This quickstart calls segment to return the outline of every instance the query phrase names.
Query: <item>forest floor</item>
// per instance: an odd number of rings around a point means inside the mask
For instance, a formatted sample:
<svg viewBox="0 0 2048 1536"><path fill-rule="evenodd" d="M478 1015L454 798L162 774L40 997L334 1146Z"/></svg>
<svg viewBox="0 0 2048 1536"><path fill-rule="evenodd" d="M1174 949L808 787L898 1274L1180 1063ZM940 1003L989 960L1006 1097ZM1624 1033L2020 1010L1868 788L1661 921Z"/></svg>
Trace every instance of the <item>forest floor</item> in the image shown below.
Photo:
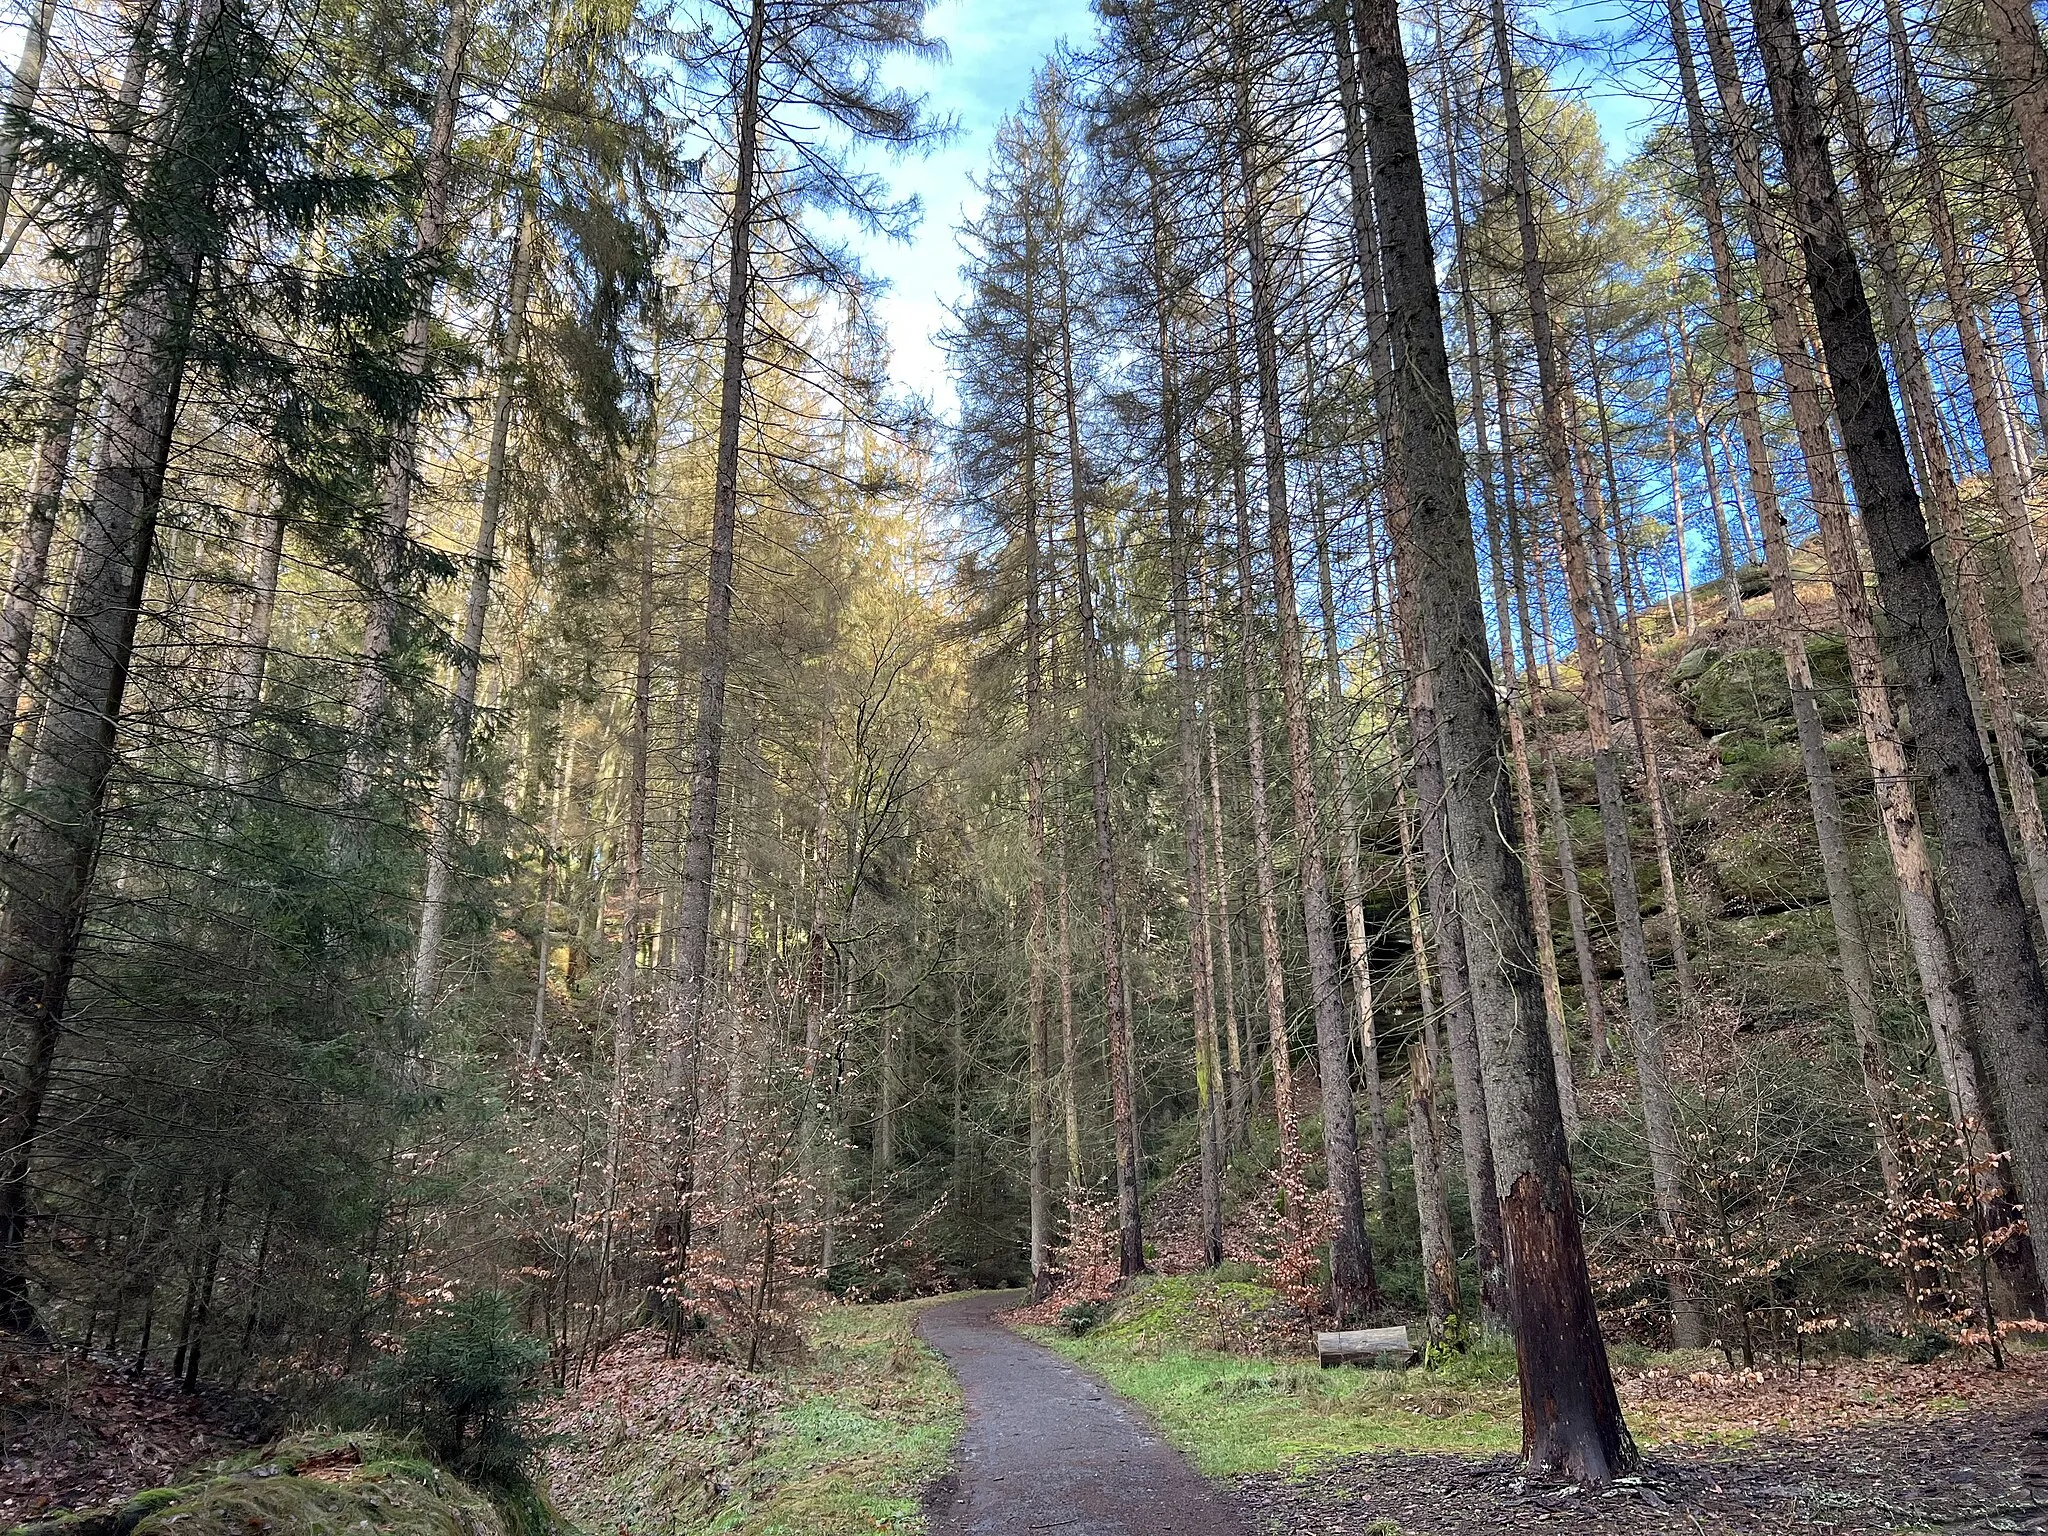
<svg viewBox="0 0 2048 1536"><path fill-rule="evenodd" d="M1078 1339L1041 1327L1030 1332L1143 1409L1169 1441L1226 1488L1249 1536L1458 1536L1540 1529L1597 1536L1747 1536L1751 1533L2048 1532L2048 1350L2012 1349L2005 1372L1956 1354L1919 1366L1886 1355L1740 1371L1711 1356L1656 1357L1616 1367L1627 1416L1646 1458L1641 1475L1600 1493L1526 1480L1517 1463L1519 1413L1511 1354L1482 1350L1427 1371L1322 1370L1262 1322L1261 1287L1183 1277L1140 1282L1101 1325Z"/></svg>
<svg viewBox="0 0 2048 1536"><path fill-rule="evenodd" d="M174 1380L156 1374L135 1376L104 1358L0 1334L0 1531L53 1509L79 1509L117 1501L140 1490L166 1484L195 1464L227 1457L261 1443L265 1433L266 1404L208 1391L185 1393Z"/></svg>

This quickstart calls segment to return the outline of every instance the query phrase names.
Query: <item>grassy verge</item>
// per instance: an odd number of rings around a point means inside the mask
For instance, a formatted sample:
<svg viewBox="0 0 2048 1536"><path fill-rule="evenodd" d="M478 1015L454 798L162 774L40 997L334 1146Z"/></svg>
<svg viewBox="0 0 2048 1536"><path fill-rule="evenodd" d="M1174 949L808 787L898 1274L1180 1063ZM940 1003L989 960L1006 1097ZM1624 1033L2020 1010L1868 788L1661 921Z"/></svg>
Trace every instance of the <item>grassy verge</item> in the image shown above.
<svg viewBox="0 0 2048 1536"><path fill-rule="evenodd" d="M820 1315L808 1332L812 1352L792 1381L791 1403L776 1414L745 1491L706 1526L705 1531L756 1536L835 1536L839 1533L923 1530L919 1499L926 1485L943 1473L964 1422L957 1383L940 1358L913 1335L914 1320L925 1301L833 1309Z"/></svg>
<svg viewBox="0 0 2048 1536"><path fill-rule="evenodd" d="M1319 1370L1312 1358L1231 1352L1213 1345L1231 1331L1226 1321L1258 1305L1258 1287L1189 1277L1144 1280L1119 1300L1109 1318L1078 1339L1052 1330L1032 1330L1035 1336L1144 1408L1167 1437L1211 1477L1303 1467L1373 1450L1444 1451L1474 1454L1513 1452L1520 1443L1520 1419L1512 1352L1482 1350L1432 1370Z"/></svg>
<svg viewBox="0 0 2048 1536"><path fill-rule="evenodd" d="M941 1360L913 1336L914 1320L927 1301L826 1308L806 1322L803 1359L767 1379L722 1366L668 1361L657 1340L627 1341L552 1422L546 1469L550 1487L565 1515L593 1536L629 1529L637 1536L826 1536L922 1530L920 1494L946 1467L963 1422L958 1387Z"/></svg>

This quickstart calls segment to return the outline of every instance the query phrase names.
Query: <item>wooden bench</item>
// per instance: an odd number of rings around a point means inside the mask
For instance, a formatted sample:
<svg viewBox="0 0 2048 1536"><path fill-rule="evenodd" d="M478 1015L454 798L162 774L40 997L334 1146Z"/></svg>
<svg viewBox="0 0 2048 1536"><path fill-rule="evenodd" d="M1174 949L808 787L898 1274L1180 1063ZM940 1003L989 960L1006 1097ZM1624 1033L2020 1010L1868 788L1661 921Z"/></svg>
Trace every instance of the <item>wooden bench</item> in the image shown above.
<svg viewBox="0 0 2048 1536"><path fill-rule="evenodd" d="M1318 1361L1323 1369L1343 1365L1389 1366L1408 1366L1420 1359L1420 1348L1412 1341L1409 1329L1405 1326L1366 1329L1318 1332L1316 1338Z"/></svg>

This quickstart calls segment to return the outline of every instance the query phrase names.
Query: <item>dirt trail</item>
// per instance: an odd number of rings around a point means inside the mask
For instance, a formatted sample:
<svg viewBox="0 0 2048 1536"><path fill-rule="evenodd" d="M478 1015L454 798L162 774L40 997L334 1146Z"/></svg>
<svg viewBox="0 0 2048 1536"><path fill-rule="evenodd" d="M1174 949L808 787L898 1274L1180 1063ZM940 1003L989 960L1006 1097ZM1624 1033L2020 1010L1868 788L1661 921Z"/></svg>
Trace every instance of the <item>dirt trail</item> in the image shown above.
<svg viewBox="0 0 2048 1536"><path fill-rule="evenodd" d="M1079 1536L1246 1536L1225 1497L1164 1442L1136 1410L1070 1363L1003 1326L992 1314L1019 1304L1016 1294L975 1297L930 1309L918 1324L922 1337L945 1356L962 1384L967 1420L958 1469L941 1485L932 1502L932 1536L1023 1536L1043 1532Z"/></svg>

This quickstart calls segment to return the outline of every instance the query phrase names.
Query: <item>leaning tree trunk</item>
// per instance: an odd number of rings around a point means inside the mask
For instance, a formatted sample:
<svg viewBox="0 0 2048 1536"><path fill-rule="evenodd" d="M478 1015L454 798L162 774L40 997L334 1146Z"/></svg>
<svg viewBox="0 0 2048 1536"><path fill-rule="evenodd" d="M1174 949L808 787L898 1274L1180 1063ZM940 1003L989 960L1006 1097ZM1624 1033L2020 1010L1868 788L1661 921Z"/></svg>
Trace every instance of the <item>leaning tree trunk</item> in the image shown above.
<svg viewBox="0 0 2048 1536"><path fill-rule="evenodd" d="M80 412L101 310L116 219L113 209L103 209L95 216L77 255L58 325L41 406L41 419L29 466L21 519L16 529L4 601L0 599L0 765L11 759L21 713L36 619L44 600L52 538L63 509ZM153 0L138 17L106 145L108 161L122 165L131 154L134 118L150 72L157 7Z"/></svg>
<svg viewBox="0 0 2048 1536"><path fill-rule="evenodd" d="M1791 569L1789 541L1762 416L1723 209L1719 167L1710 144L1684 11L1678 0L1668 2L1698 196L1706 227L1716 295L1716 318L1733 374L1737 415L1749 461L1750 488L1763 534L1776 633L1783 658L1822 870L1828 894L1845 999L1866 1089L1874 1114L1874 1136L1888 1191L1898 1194L1903 1182L1894 1081L1876 1011L1875 987L1867 940L1854 884L1850 851L1802 629L1800 605Z"/></svg>
<svg viewBox="0 0 2048 1536"><path fill-rule="evenodd" d="M1891 651L1913 721L1917 763L1942 829L1943 860L1960 928L1959 946L1974 984L1979 1036L1992 1060L2020 1193L2031 1208L2048 1198L2048 990L1973 719L1936 566L1894 407L1856 256L1847 233L1828 137L1790 0L1752 0L1751 9L1796 212L1795 220L1846 458L1873 556L1878 589L1890 619ZM2035 1268L2048 1282L2048 1246L2035 1245Z"/></svg>
<svg viewBox="0 0 2048 1536"><path fill-rule="evenodd" d="M1390 0L1358 0L1353 12L1367 120L1400 414L1401 474L1407 486L1418 558L1413 578L1438 679L1452 841L1467 912L1475 988L1522 1395L1524 1454L1533 1469L1601 1484L1636 1464L1600 1336L1547 1039L1522 865L1507 838L1499 721L1441 313L1431 229L1397 10Z"/></svg>
<svg viewBox="0 0 2048 1536"><path fill-rule="evenodd" d="M1845 494L1839 480L1821 393L1799 317L1797 279L1776 238L1777 217L1762 177L1761 142L1743 92L1732 39L1720 0L1701 0L1701 16L1716 84L1731 131L1732 162L1747 209L1766 313L1787 383L1793 421L1837 599L1884 834L1900 893L1901 912L1955 1126L1981 1172L1977 1195L1988 1226L2007 1229L2004 1186L1988 1159L1988 1126L1958 965L1913 790L1913 778L1898 727ZM2022 1238L2001 1249L2001 1273L2016 1296L2038 1290L2031 1257L2022 1262Z"/></svg>

